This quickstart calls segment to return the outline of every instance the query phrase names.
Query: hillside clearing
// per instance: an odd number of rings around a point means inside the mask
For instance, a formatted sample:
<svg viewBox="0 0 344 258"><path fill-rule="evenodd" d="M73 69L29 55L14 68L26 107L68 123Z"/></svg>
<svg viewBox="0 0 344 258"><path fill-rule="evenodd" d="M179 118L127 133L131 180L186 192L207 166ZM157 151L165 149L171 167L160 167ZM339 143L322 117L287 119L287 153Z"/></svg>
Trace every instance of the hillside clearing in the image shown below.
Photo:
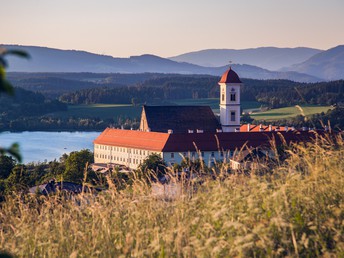
<svg viewBox="0 0 344 258"><path fill-rule="evenodd" d="M301 109L296 106L290 106L292 107L288 107L273 109L266 111L258 113L254 113L250 115L250 116L256 120L264 120L268 121L284 119L290 118L294 117L298 115L302 115L307 116L315 114L324 112L325 113L333 107L329 106L301 106Z"/></svg>

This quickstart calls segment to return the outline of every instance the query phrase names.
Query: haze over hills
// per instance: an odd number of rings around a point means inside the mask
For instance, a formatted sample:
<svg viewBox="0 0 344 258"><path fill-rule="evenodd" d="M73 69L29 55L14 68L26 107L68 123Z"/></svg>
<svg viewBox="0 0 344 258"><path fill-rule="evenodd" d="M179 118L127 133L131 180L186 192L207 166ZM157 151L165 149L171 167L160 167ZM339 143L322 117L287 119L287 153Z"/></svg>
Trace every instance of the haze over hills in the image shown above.
<svg viewBox="0 0 344 258"><path fill-rule="evenodd" d="M186 62L198 65L212 67L216 67L226 65L231 61L234 63L247 64L271 70L277 70L306 60L314 55L322 52L322 50L304 47L292 48L262 47L258 48L244 49L237 50L233 49L210 49L191 52L169 58L169 59L180 62Z"/></svg>
<svg viewBox="0 0 344 258"><path fill-rule="evenodd" d="M344 79L344 45L339 45L339 46L332 48L317 54L313 56L307 60L301 63L293 65L282 70L284 71L297 71L302 73L306 73L326 80L335 80Z"/></svg>
<svg viewBox="0 0 344 258"><path fill-rule="evenodd" d="M192 74L206 74L220 76L228 67L228 65L220 67L206 67L183 62L178 62L152 55L133 56L128 58L116 58L109 56L94 54L83 51L71 50L62 50L43 47L8 45L3 46L10 49L20 49L25 50L33 57L29 60L13 57L8 57L10 65L9 71L32 72L81 72L104 73L159 73ZM244 64L240 65L232 64L233 68L239 73L242 78L265 79L286 79L303 82L309 82L322 81L318 77L300 73L293 71L271 71L256 66Z"/></svg>

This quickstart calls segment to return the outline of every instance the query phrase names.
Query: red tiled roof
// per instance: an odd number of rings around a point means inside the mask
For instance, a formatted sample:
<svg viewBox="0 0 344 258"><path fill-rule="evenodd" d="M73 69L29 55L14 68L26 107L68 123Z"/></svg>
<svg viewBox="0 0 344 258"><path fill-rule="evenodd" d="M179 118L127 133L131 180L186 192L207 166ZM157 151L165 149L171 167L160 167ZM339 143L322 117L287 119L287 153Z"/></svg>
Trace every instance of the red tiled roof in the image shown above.
<svg viewBox="0 0 344 258"><path fill-rule="evenodd" d="M277 144L283 143L280 136L283 136L287 143L303 141L308 141L315 136L310 132L303 132L291 131L285 132L281 131L278 135L277 132L250 132L214 133L209 132L199 133L177 133L173 134L163 133L113 129L108 128L93 142L96 144L100 144L125 147L143 149L156 151L171 152L196 151L196 150L205 151L228 150L228 149L233 150L237 148L241 148L245 144L249 147L256 147L265 145L269 146L271 138L275 138Z"/></svg>
<svg viewBox="0 0 344 258"><path fill-rule="evenodd" d="M222 76L219 82L220 83L242 83L239 77L236 72L234 72L231 68L231 66Z"/></svg>
<svg viewBox="0 0 344 258"><path fill-rule="evenodd" d="M167 141L166 145L164 147L163 151L170 152L192 151L196 149L202 151L230 150L239 149L245 144L249 147L270 146L270 140L274 138L276 140L276 144L282 144L281 135L287 143L293 142L308 141L315 135L309 132L293 132L289 131L289 132L272 132L246 132L208 133L176 134L171 134Z"/></svg>
<svg viewBox="0 0 344 258"><path fill-rule="evenodd" d="M94 141L95 144L100 144L114 146L118 146L132 148L144 149L156 151L161 151L165 145L166 142L169 136L167 133L147 132L132 130L122 130L118 129L106 128Z"/></svg>

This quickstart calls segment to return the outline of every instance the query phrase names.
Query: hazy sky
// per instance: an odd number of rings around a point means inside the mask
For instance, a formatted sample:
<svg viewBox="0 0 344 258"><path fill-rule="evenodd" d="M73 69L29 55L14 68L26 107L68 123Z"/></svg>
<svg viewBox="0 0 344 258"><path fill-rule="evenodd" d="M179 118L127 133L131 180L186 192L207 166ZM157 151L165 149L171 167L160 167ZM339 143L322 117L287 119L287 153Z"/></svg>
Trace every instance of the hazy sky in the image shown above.
<svg viewBox="0 0 344 258"><path fill-rule="evenodd" d="M327 49L344 43L344 0L0 0L1 8L0 43L43 46L64 49L75 49L121 57L127 57L131 55L152 54L168 57L191 51L212 48L223 48L240 49L264 46L293 47L302 46Z"/></svg>

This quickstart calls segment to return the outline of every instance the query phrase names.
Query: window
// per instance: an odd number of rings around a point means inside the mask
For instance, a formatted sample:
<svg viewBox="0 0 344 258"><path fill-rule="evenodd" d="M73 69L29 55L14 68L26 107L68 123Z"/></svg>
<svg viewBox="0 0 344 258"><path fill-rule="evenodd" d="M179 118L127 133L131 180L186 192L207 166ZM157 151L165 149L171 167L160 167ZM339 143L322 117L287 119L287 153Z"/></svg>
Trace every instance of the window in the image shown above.
<svg viewBox="0 0 344 258"><path fill-rule="evenodd" d="M226 100L225 99L225 96L223 92L222 94L222 101Z"/></svg>
<svg viewBox="0 0 344 258"><path fill-rule="evenodd" d="M231 117L231 121L236 121L235 116L235 114L236 116L235 111L231 111L230 113Z"/></svg>
<svg viewBox="0 0 344 258"><path fill-rule="evenodd" d="M203 158L204 156L204 152L202 150L201 155Z"/></svg>
<svg viewBox="0 0 344 258"><path fill-rule="evenodd" d="M211 152L211 157L214 157L214 152Z"/></svg>
<svg viewBox="0 0 344 258"><path fill-rule="evenodd" d="M171 158L174 158L174 153L169 154L171 155Z"/></svg>
<svg viewBox="0 0 344 258"><path fill-rule="evenodd" d="M231 93L230 96L230 100L232 101L236 101L236 94L235 93Z"/></svg>

